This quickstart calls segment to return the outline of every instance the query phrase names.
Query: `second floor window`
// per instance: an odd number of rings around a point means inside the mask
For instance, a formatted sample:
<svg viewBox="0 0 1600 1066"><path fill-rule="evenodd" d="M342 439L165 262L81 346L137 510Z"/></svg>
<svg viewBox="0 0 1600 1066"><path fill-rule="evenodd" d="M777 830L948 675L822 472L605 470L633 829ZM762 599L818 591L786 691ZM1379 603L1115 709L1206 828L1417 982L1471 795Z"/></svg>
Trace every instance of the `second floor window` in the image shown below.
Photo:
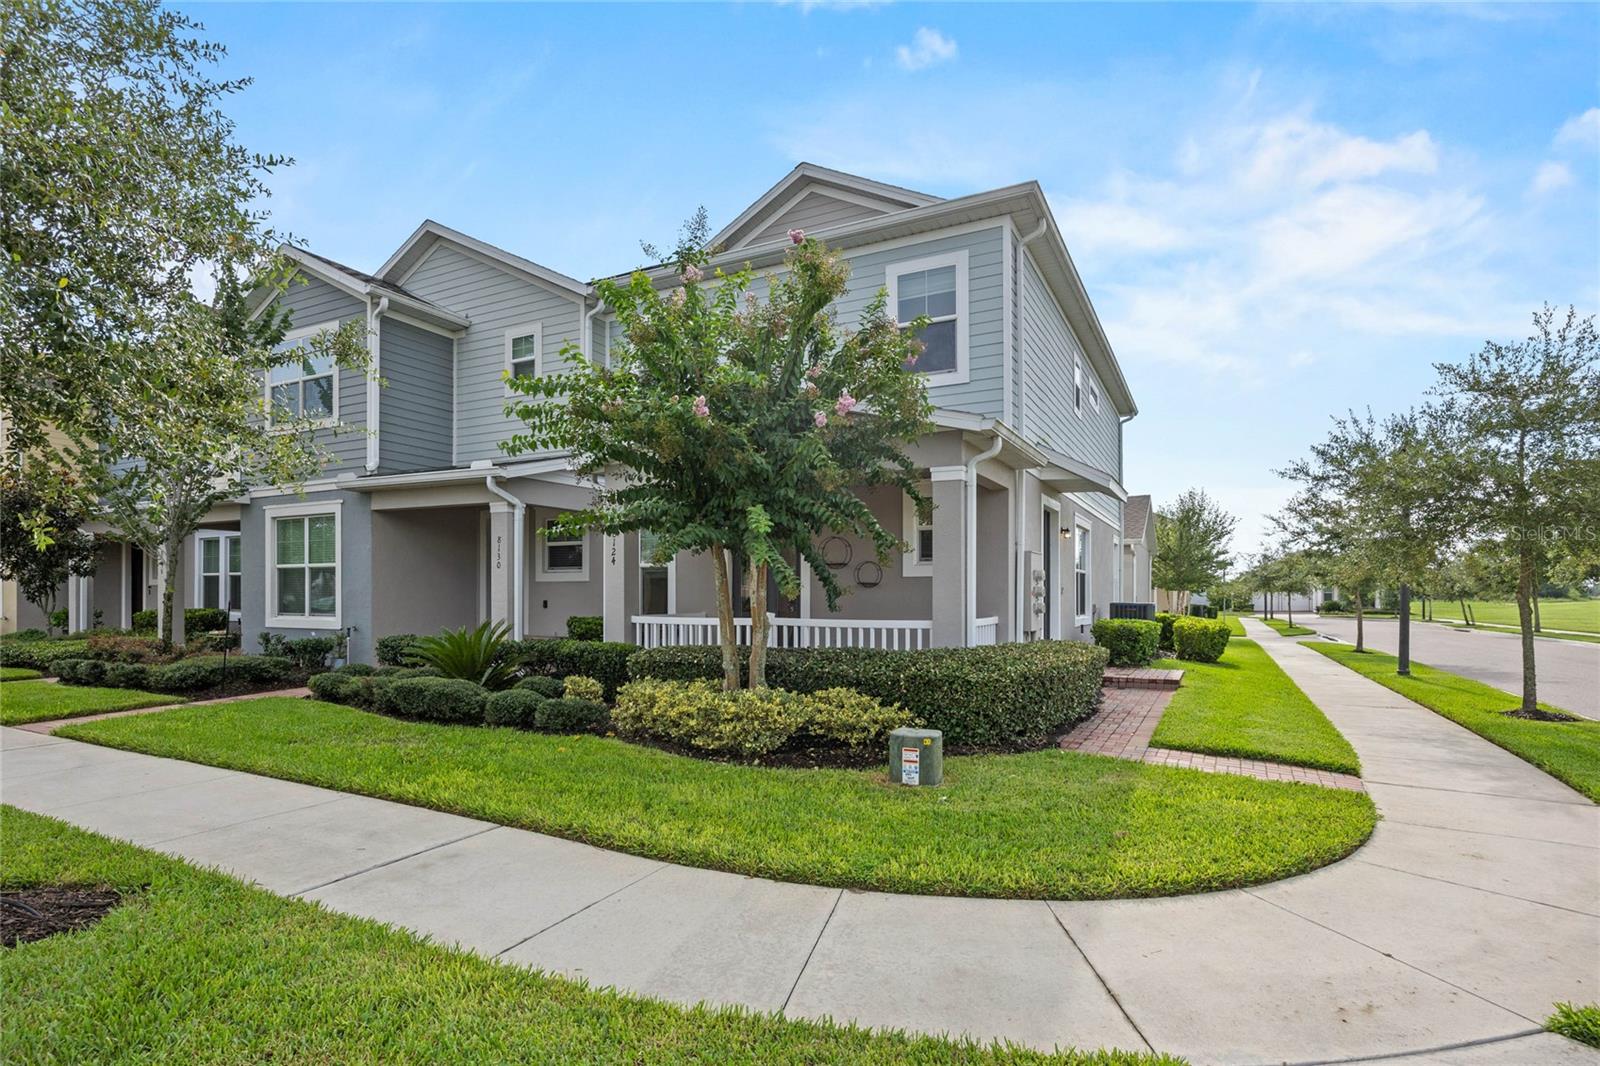
<svg viewBox="0 0 1600 1066"><path fill-rule="evenodd" d="M269 374L269 399L273 416L284 419L305 418L315 420L332 419L335 408L335 370L331 356L312 354L309 349L302 349L301 357L287 364L272 368Z"/></svg>
<svg viewBox="0 0 1600 1066"><path fill-rule="evenodd" d="M505 335L505 369L508 377L538 377L541 372L542 327L537 322L508 329Z"/></svg>
<svg viewBox="0 0 1600 1066"><path fill-rule="evenodd" d="M967 380L967 255L964 250L891 265L885 272L891 311L902 328L908 327L919 318L926 318L928 324L916 334L923 347L911 368L929 378L929 385L961 383Z"/></svg>

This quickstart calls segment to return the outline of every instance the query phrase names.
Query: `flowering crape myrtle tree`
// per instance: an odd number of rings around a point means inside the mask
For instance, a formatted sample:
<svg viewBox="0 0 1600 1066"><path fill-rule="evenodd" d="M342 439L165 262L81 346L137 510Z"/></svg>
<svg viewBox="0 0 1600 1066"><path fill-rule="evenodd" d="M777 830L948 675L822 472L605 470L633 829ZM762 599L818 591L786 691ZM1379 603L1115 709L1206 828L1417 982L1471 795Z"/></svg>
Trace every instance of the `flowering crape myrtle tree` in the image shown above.
<svg viewBox="0 0 1600 1066"><path fill-rule="evenodd" d="M568 450L578 471L596 481L597 493L590 508L568 514L561 524L572 533L593 528L612 536L640 530L656 533L658 560L680 552L709 553L715 580L725 689L740 688L741 673L734 628L734 582L728 568L734 552L744 557L751 598L750 687L765 686L768 576L786 596L798 595L800 575L792 559L805 559L821 583L832 611L842 590L814 543L824 529L869 539L881 559L903 546L852 490L887 483L904 490L925 517L932 505L918 490L918 472L903 449L928 429L930 409L923 383L912 370L922 344L895 323L882 290L864 309L854 333L839 329L829 306L845 293L849 270L837 254L795 229L782 273L768 277L765 300L752 291L752 272L708 276L703 224L690 224L675 254L679 284L663 294L641 270L623 284L601 281L597 290L622 329L606 367L585 363L571 344L563 352L570 372L509 381L520 395L506 409L528 427L504 446L510 454L550 448Z"/></svg>

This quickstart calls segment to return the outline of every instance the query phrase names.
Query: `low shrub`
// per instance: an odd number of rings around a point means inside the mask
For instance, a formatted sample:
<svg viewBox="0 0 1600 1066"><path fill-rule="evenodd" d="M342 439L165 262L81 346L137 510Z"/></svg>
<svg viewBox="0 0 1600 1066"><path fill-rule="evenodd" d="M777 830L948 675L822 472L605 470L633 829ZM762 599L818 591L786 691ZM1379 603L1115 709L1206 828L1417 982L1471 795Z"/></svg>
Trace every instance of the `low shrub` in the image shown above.
<svg viewBox="0 0 1600 1066"><path fill-rule="evenodd" d="M287 680L295 673L297 664L291 659L272 656L228 655L225 664L225 673L229 681L238 680L256 684L270 684Z"/></svg>
<svg viewBox="0 0 1600 1066"><path fill-rule="evenodd" d="M310 672L325 669L329 658L340 642L334 637L314 637L290 638L278 633L263 632L258 639L264 656L290 659L301 671Z"/></svg>
<svg viewBox="0 0 1600 1066"><path fill-rule="evenodd" d="M536 711L548 702L548 698L530 689L515 687L500 692L492 693L485 703L484 718L486 725L532 730L536 725Z"/></svg>
<svg viewBox="0 0 1600 1066"><path fill-rule="evenodd" d="M133 612L131 619L132 627L135 632L153 632L157 627L157 620L158 612L152 608Z"/></svg>
<svg viewBox="0 0 1600 1066"><path fill-rule="evenodd" d="M375 645L375 653L378 663L383 666L402 667L407 663L418 639L415 634L396 634L379 638Z"/></svg>
<svg viewBox="0 0 1600 1066"><path fill-rule="evenodd" d="M848 688L832 688L806 694L808 716L800 732L801 737L824 746L839 746L859 751L883 742L890 730L918 723L908 712L897 706L886 706L877 700Z"/></svg>
<svg viewBox="0 0 1600 1066"><path fill-rule="evenodd" d="M505 689L515 682L518 646L509 639L510 628L504 622L486 621L474 628L445 629L438 634L418 638L408 653L410 662L432 666L446 677L471 681L490 690Z"/></svg>
<svg viewBox="0 0 1600 1066"><path fill-rule="evenodd" d="M1174 626L1175 649L1178 658L1182 660L1205 662L1215 662L1222 656L1229 641L1230 632L1227 623L1221 620L1186 617L1179 619Z"/></svg>
<svg viewBox="0 0 1600 1066"><path fill-rule="evenodd" d="M70 613L66 608L60 608L49 612L47 616L48 623L52 632L58 630L65 633L69 625Z"/></svg>
<svg viewBox="0 0 1600 1066"><path fill-rule="evenodd" d="M1162 626L1159 622L1133 619L1099 619L1093 623L1092 633L1095 643L1108 650L1110 664L1117 666L1140 666L1148 664L1157 657Z"/></svg>
<svg viewBox="0 0 1600 1066"><path fill-rule="evenodd" d="M567 676L564 681L562 694L564 697L603 703L604 687L598 680L581 675L574 674Z"/></svg>
<svg viewBox="0 0 1600 1066"><path fill-rule="evenodd" d="M626 643L565 639L537 639L520 642L518 658L529 674L563 678L572 674L578 674L598 680L603 686L605 700L614 700L617 690L629 680L628 659L640 650L635 645Z"/></svg>
<svg viewBox="0 0 1600 1066"><path fill-rule="evenodd" d="M311 676L306 685L317 699L327 702L346 704L359 704L355 694L362 681L362 675L353 675L335 670L320 672Z"/></svg>
<svg viewBox="0 0 1600 1066"><path fill-rule="evenodd" d="M339 671L347 675L362 676L371 676L376 672L377 668L371 665L363 663L350 663L338 668Z"/></svg>
<svg viewBox="0 0 1600 1066"><path fill-rule="evenodd" d="M178 693L195 691L219 686L223 682L222 659L207 656L179 660L174 662L148 668L148 685L153 691Z"/></svg>
<svg viewBox="0 0 1600 1066"><path fill-rule="evenodd" d="M566 623L568 637L575 640L590 641L602 641L604 637L603 616L570 616Z"/></svg>
<svg viewBox="0 0 1600 1066"><path fill-rule="evenodd" d="M480 685L461 678L427 677L412 676L389 681L380 698L381 708L397 716L428 721L452 723L482 723L488 692Z"/></svg>
<svg viewBox="0 0 1600 1066"><path fill-rule="evenodd" d="M605 704L595 701L577 698L544 699L535 710L534 726L538 731L552 733L574 733L594 731L603 726L608 720L609 712Z"/></svg>
<svg viewBox="0 0 1600 1066"><path fill-rule="evenodd" d="M175 653L163 647L162 643L154 638L108 634L96 634L87 638L87 649L90 657L108 661L135 663L156 663L172 661L176 657Z"/></svg>
<svg viewBox="0 0 1600 1066"><path fill-rule="evenodd" d="M103 683L109 687L136 689L147 689L149 685L149 666L142 663L120 662L106 662L104 668Z"/></svg>
<svg viewBox="0 0 1600 1066"><path fill-rule="evenodd" d="M52 664L56 659L87 658L88 646L86 639L52 639L20 641L8 637L0 642L0 666L34 668L49 673L54 673Z"/></svg>
<svg viewBox="0 0 1600 1066"><path fill-rule="evenodd" d="M863 749L880 740L889 730L910 723L912 717L900 707L885 707L876 700L847 689L830 689L808 694L773 688L725 692L711 680L679 681L638 680L621 689L612 721L620 731L637 736L651 736L715 753L750 757L768 754L799 742Z"/></svg>
<svg viewBox="0 0 1600 1066"><path fill-rule="evenodd" d="M525 677L516 684L515 689L532 691L546 698L561 698L565 693L565 687L562 680L554 677L539 675Z"/></svg>
<svg viewBox="0 0 1600 1066"><path fill-rule="evenodd" d="M1352 609L1347 605L1341 601L1336 599L1324 600L1320 605L1319 611L1325 613L1344 613Z"/></svg>
<svg viewBox="0 0 1600 1066"><path fill-rule="evenodd" d="M1174 625L1180 615L1169 612L1156 612L1155 619L1160 625L1159 649L1169 650L1174 648Z"/></svg>
<svg viewBox="0 0 1600 1066"><path fill-rule="evenodd" d="M44 640L49 638L48 632L38 628L27 628L6 636L7 640L24 642Z"/></svg>
<svg viewBox="0 0 1600 1066"><path fill-rule="evenodd" d="M228 611L216 608L187 608L184 612L185 633L207 633L227 629L229 621Z"/></svg>
<svg viewBox="0 0 1600 1066"><path fill-rule="evenodd" d="M54 672L61 682L68 684L87 685L99 685L104 681L106 663L96 659L82 658L62 658L54 661Z"/></svg>
<svg viewBox="0 0 1600 1066"><path fill-rule="evenodd" d="M1069 641L1041 641L973 648L896 651L869 649L769 649L767 679L770 685L802 693L832 688L849 688L887 704L897 704L928 727L943 730L947 745L1013 747L1044 739L1094 711L1108 651L1092 644ZM718 647L674 647L636 651L628 663L632 677L670 680L721 679L721 653Z"/></svg>

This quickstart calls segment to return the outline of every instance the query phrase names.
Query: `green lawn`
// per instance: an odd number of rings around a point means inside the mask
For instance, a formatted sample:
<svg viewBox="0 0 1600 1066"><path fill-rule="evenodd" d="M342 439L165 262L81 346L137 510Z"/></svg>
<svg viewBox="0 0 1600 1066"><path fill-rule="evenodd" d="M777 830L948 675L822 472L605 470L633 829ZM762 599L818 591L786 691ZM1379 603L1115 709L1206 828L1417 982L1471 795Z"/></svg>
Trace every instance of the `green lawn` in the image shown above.
<svg viewBox="0 0 1600 1066"><path fill-rule="evenodd" d="M1351 645L1315 642L1306 645L1404 696L1443 715L1551 774L1594 800L1600 803L1600 722L1585 720L1573 722L1541 722L1508 717L1502 713L1517 706L1518 698L1493 687L1412 661L1411 677L1396 676L1396 657L1373 651L1356 653ZM1554 712L1561 709L1541 704L1543 708Z"/></svg>
<svg viewBox="0 0 1600 1066"><path fill-rule="evenodd" d="M1376 814L1366 794L1154 766L1051 750L1023 754L948 758L944 785L934 790L890 786L883 771L774 769L709 762L596 736L561 737L494 729L405 722L319 701L272 698L64 726L60 735L411 803L671 861L796 882L923 894L1062 899L1166 895L1265 882L1325 865L1349 853L1370 835Z"/></svg>
<svg viewBox="0 0 1600 1066"><path fill-rule="evenodd" d="M0 821L0 848L7 856L0 882L7 889L47 884L106 885L125 892L125 902L92 928L0 951L0 983L6 990L6 1024L0 1028L0 1061L82 1063L353 1063L572 1062L599 1063L1059 1063L1068 1066L1176 1066L1180 1059L1123 1052L1045 1053L862 1030L741 1011L688 1008L607 992L429 943L372 921L337 915L311 903L286 899L160 855L8 807Z"/></svg>
<svg viewBox="0 0 1600 1066"><path fill-rule="evenodd" d="M1242 637L1246 636L1246 632L1242 622L1241 616L1236 614L1222 614L1218 616L1226 622L1233 637Z"/></svg>
<svg viewBox="0 0 1600 1066"><path fill-rule="evenodd" d="M1535 635L1541 639L1553 639L1589 643L1600 643L1600 634L1553 632L1549 630L1540 630ZM1486 632L1520 634L1520 627L1516 626L1491 625L1480 623L1471 628ZM1459 622L1442 619L1430 620L1430 624L1446 625L1455 628L1466 628Z"/></svg>
<svg viewBox="0 0 1600 1066"><path fill-rule="evenodd" d="M1291 637L1314 634L1314 630L1297 624L1291 625L1285 618L1261 618L1260 620L1273 629L1281 636Z"/></svg>
<svg viewBox="0 0 1600 1066"><path fill-rule="evenodd" d="M1183 681L1164 714L1150 743L1156 747L1290 763L1352 774L1359 773L1359 761L1352 747L1319 709L1254 641L1233 637L1222 659L1214 664L1163 659L1154 666L1185 670Z"/></svg>
<svg viewBox="0 0 1600 1066"><path fill-rule="evenodd" d="M5 684L0 690L0 725L14 725L181 702L184 697L129 689L76 686L44 681L24 682Z"/></svg>
<svg viewBox="0 0 1600 1066"><path fill-rule="evenodd" d="M1600 599L1563 600L1546 600L1539 602L1540 625L1547 628L1569 630L1600 635ZM1467 602L1477 622L1515 628L1520 626L1516 601L1469 600ZM1434 600L1432 605L1435 618L1439 620L1458 619L1461 612L1457 601ZM1414 617L1420 617L1421 603L1413 601L1411 609Z"/></svg>
<svg viewBox="0 0 1600 1066"><path fill-rule="evenodd" d="M1553 1015L1546 1021L1546 1029L1593 1047L1600 1048L1600 1005L1592 1004L1579 1006L1568 1003L1557 1003Z"/></svg>
<svg viewBox="0 0 1600 1066"><path fill-rule="evenodd" d="M42 677L41 671L23 667L0 667L0 682L36 679Z"/></svg>

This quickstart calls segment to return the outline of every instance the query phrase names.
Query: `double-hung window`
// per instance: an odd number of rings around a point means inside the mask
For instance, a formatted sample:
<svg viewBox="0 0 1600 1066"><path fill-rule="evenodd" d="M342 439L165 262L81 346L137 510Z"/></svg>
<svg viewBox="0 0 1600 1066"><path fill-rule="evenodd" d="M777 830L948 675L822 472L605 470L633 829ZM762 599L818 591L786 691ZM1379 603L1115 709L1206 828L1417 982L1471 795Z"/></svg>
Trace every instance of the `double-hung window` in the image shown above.
<svg viewBox="0 0 1600 1066"><path fill-rule="evenodd" d="M304 341L315 334L339 328L336 321L291 332L283 343L283 349L293 349L295 357L288 362L270 369L267 378L267 395L270 418L287 421L302 419L329 422L337 416L337 369L331 355L317 353Z"/></svg>
<svg viewBox="0 0 1600 1066"><path fill-rule="evenodd" d="M508 377L538 377L542 371L542 327L540 323L530 323L508 329L504 334L505 371Z"/></svg>
<svg viewBox="0 0 1600 1066"><path fill-rule="evenodd" d="M671 613L672 574L670 562L657 562L654 557L659 540L658 534L641 530L638 535L638 542L640 561L640 582L641 612L651 616Z"/></svg>
<svg viewBox="0 0 1600 1066"><path fill-rule="evenodd" d="M585 538L581 533L576 535L559 530L555 519L548 519L544 524L541 548L538 554L538 579L546 581L575 581L588 580L588 571Z"/></svg>
<svg viewBox="0 0 1600 1066"><path fill-rule="evenodd" d="M340 566L339 505L326 503L267 508L270 548L268 626L331 628L339 627Z"/></svg>
<svg viewBox="0 0 1600 1066"><path fill-rule="evenodd" d="M916 334L923 347L910 366L926 376L930 385L965 382L968 378L967 351L967 253L963 251L892 265L887 268L886 278L891 309L899 325L904 329L920 318L926 318L927 324Z"/></svg>
<svg viewBox="0 0 1600 1066"><path fill-rule="evenodd" d="M1087 624L1091 613L1089 569L1090 561L1090 528L1081 524L1076 526L1074 565L1076 623L1080 625Z"/></svg>
<svg viewBox="0 0 1600 1066"><path fill-rule="evenodd" d="M917 514L917 509L910 497L902 494L904 513L904 539L908 546L903 559L903 576L932 576L934 561L934 529L931 515L925 520ZM923 483L920 489L925 497L931 496L931 484Z"/></svg>
<svg viewBox="0 0 1600 1066"><path fill-rule="evenodd" d="M199 553L199 573L200 577L196 606L237 612L239 608L242 582L242 558L240 536L236 534L202 534L197 538Z"/></svg>

